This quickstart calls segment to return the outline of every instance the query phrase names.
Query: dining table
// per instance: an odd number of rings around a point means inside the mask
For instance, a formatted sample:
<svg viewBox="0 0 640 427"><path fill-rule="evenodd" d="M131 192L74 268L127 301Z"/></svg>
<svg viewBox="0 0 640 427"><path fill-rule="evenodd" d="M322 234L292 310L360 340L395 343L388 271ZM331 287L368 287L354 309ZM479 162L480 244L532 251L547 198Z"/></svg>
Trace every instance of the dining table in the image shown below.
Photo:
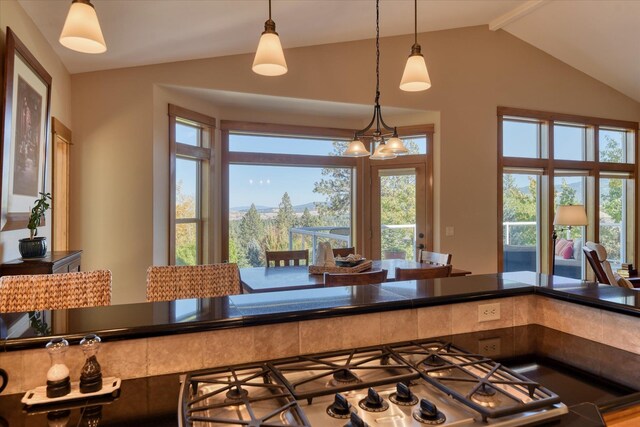
<svg viewBox="0 0 640 427"><path fill-rule="evenodd" d="M304 265L300 266L266 267L254 267L240 268L240 278L244 293L256 293L282 291L317 288L324 287L324 279L323 274L309 274L308 266ZM386 281L389 282L395 281L395 271L396 267L408 269L414 269L423 268L425 269L437 267L437 265L406 260L398 259L386 259L384 260L373 260L371 271L372 270L386 269L388 272ZM450 276L461 276L470 275L471 271L453 268Z"/></svg>

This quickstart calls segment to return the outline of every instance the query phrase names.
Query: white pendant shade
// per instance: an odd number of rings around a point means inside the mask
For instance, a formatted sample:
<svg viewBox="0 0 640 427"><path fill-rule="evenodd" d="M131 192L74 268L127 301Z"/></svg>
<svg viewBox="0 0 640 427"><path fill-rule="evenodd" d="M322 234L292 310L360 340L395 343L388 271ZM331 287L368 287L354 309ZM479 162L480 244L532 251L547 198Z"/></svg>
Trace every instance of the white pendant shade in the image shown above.
<svg viewBox="0 0 640 427"><path fill-rule="evenodd" d="M413 54L408 57L400 85L401 90L413 92L426 90L431 87L431 83L424 58L421 54Z"/></svg>
<svg viewBox="0 0 640 427"><path fill-rule="evenodd" d="M261 36L254 60L252 69L255 73L266 76L276 76L285 74L288 70L283 51L278 34L269 32L264 32Z"/></svg>
<svg viewBox="0 0 640 427"><path fill-rule="evenodd" d="M75 1L71 5L59 40L62 45L72 50L84 53L96 54L105 52L107 48L94 7L88 2Z"/></svg>
<svg viewBox="0 0 640 427"><path fill-rule="evenodd" d="M353 139L350 143L348 147L342 155L348 157L361 157L368 156L372 153L364 146L363 142L358 139Z"/></svg>
<svg viewBox="0 0 640 427"><path fill-rule="evenodd" d="M373 155L370 156L370 159L375 160L385 160L392 159L397 157L397 155L392 152L387 150L387 148L385 144L378 144L378 145L375 150Z"/></svg>
<svg viewBox="0 0 640 427"><path fill-rule="evenodd" d="M396 154L404 154L408 153L408 149L405 146L402 140L396 136L395 136L391 138L385 143L386 147L385 151L387 151Z"/></svg>

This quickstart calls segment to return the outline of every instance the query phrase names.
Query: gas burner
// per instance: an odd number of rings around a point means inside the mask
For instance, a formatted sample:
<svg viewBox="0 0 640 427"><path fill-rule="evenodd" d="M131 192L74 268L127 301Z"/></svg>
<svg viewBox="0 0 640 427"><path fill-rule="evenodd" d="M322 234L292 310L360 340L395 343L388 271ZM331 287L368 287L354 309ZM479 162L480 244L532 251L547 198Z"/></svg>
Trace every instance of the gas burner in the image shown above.
<svg viewBox="0 0 640 427"><path fill-rule="evenodd" d="M415 394L412 393L408 385L402 383L398 383L396 387L396 392L390 394L389 399L394 404L402 406L412 406L418 403L418 399Z"/></svg>
<svg viewBox="0 0 640 427"><path fill-rule="evenodd" d="M248 396L248 391L243 389L240 387L235 387L228 391L226 394L227 399L230 401L240 400Z"/></svg>
<svg viewBox="0 0 640 427"><path fill-rule="evenodd" d="M336 393L334 401L326 410L327 414L333 418L340 419L348 419L350 416L352 406L345 397L338 393Z"/></svg>
<svg viewBox="0 0 640 427"><path fill-rule="evenodd" d="M431 354L426 358L420 362L421 365L425 365L428 367L440 367L445 365L447 363L441 357L436 354Z"/></svg>
<svg viewBox="0 0 640 427"><path fill-rule="evenodd" d="M358 378L348 369L341 369L333 373L332 377L336 385L341 384L350 384L358 382Z"/></svg>
<svg viewBox="0 0 640 427"><path fill-rule="evenodd" d="M389 408L389 404L372 388L368 389L367 397L363 399L358 402L359 407L366 411L371 412L381 412L385 411Z"/></svg>
<svg viewBox="0 0 640 427"><path fill-rule="evenodd" d="M315 397L361 388L372 387L384 384L393 384L400 381L406 382L419 377L419 373L410 366L399 357L386 348L365 348L285 359L273 362L269 365L275 373L289 389L297 399L311 399Z"/></svg>
<svg viewBox="0 0 640 427"><path fill-rule="evenodd" d="M446 417L442 412L437 409L436 405L432 403L425 399L421 399L419 408L413 411L413 415L414 419L423 424L430 425L438 425L442 424L446 421Z"/></svg>
<svg viewBox="0 0 640 427"><path fill-rule="evenodd" d="M496 390L484 383L471 395L471 400L485 407L492 408L497 406L499 402L496 395Z"/></svg>
<svg viewBox="0 0 640 427"><path fill-rule="evenodd" d="M223 368L189 374L184 378L180 399L181 416L180 425L186 427L237 425L256 426L276 425L283 426L309 427L310 425L304 413L287 388L281 384L267 366L261 364L234 368Z"/></svg>

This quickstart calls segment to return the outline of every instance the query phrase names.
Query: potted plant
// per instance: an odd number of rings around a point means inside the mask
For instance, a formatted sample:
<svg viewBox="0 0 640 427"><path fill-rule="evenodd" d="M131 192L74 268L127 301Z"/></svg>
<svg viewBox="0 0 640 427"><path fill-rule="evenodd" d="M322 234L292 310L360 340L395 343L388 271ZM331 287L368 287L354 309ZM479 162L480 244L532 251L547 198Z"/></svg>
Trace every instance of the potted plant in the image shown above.
<svg viewBox="0 0 640 427"><path fill-rule="evenodd" d="M49 201L52 199L50 193L38 193L42 196L36 200L30 214L27 227L30 231L30 237L21 239L19 241L19 250L23 258L40 258L46 256L47 248L46 237L36 237L38 232L36 227L40 226L42 219L45 213L50 207Z"/></svg>

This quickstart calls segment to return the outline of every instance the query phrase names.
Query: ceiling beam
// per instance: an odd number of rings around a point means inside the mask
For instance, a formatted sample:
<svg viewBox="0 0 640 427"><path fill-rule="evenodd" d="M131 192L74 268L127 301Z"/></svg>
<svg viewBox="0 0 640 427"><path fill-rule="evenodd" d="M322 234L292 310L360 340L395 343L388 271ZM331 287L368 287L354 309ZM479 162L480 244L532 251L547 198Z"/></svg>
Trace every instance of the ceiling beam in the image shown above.
<svg viewBox="0 0 640 427"><path fill-rule="evenodd" d="M526 2L508 12L496 18L489 23L489 30L496 31L520 19L548 2L550 0L530 0Z"/></svg>

